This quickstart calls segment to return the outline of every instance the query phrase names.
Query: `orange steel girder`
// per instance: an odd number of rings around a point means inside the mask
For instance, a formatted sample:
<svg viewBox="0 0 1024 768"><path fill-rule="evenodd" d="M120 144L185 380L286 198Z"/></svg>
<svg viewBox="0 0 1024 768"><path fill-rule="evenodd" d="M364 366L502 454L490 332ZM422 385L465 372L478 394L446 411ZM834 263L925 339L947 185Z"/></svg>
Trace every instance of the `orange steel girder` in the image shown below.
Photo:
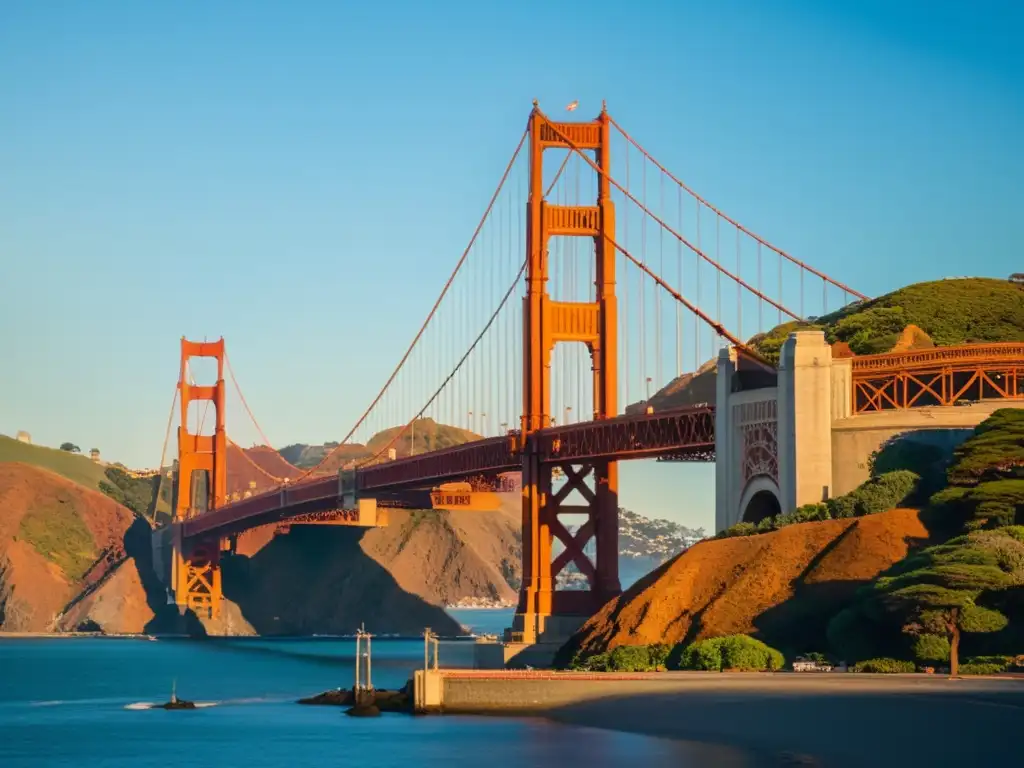
<svg viewBox="0 0 1024 768"><path fill-rule="evenodd" d="M191 609L199 616L215 618L219 615L222 593L220 568L219 564L221 543L218 537L185 540L182 536L182 524L200 512L196 507L196 483L199 473L206 473L206 497L202 502L206 510L214 510L227 501L227 444L225 426L224 339L213 342L191 342L182 337L181 342L181 360L178 387L181 406L181 421L178 430L178 466L176 482L174 521L176 530L174 538L171 581L179 609ZM214 410L214 434L204 435L190 433L188 426L189 405L194 402L211 402ZM211 386L195 386L188 378L188 362L195 357L214 358L217 362L217 381Z"/></svg>
<svg viewBox="0 0 1024 768"><path fill-rule="evenodd" d="M888 353L854 358L852 364L853 410L855 414L930 406L952 406L963 400L1010 399L1024 399L1024 344L1016 343L970 345L900 353Z"/></svg>
<svg viewBox="0 0 1024 768"><path fill-rule="evenodd" d="M523 581L511 639L530 643L542 638L548 628L558 633L550 618L591 616L604 602L622 592L618 574L618 469L616 461L593 461L576 470L575 465L561 466L570 480L556 495L551 484L556 466L543 461L537 432L551 425L551 352L558 342L583 342L592 358L595 421L617 416L617 300L615 292L615 218L608 177L599 176L596 206L557 206L543 200L543 153L546 148L569 148L552 126L581 150L595 150L599 167L610 170L610 122L604 109L596 121L584 123L550 123L536 106L530 118L530 177L527 210L527 293L524 299L523 411L520 438L522 468ZM593 237L596 245L596 302L554 302L547 292L548 268L548 240L553 235ZM576 593L555 590L557 574L571 561L589 578L590 590ZM570 536L558 515L568 513L586 515L576 538ZM583 546L592 536L596 543L596 564L584 555ZM575 488L586 504L571 506L562 503ZM566 545L565 554L552 558L552 543L555 536ZM594 490L582 481L586 476L593 476Z"/></svg>

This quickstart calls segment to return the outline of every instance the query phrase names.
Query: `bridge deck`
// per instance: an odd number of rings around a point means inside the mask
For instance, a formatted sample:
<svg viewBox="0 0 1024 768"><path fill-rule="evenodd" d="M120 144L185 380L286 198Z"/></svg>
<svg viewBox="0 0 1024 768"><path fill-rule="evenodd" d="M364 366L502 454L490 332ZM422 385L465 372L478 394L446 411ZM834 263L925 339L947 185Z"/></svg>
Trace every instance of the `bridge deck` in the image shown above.
<svg viewBox="0 0 1024 768"><path fill-rule="evenodd" d="M583 463L588 461L651 458L667 455L688 457L697 461L711 461L714 457L714 406L698 406L658 413L627 415L610 419L552 427L529 436L542 462L549 464ZM485 439L449 448L372 465L356 470L356 489L363 496L385 495L478 476L493 476L521 469L522 461L518 446L519 434L514 433L505 436ZM185 522L183 533L185 537L214 534L227 535L256 526L280 522L296 516L339 507L341 493L339 477L333 474L300 482L222 506Z"/></svg>

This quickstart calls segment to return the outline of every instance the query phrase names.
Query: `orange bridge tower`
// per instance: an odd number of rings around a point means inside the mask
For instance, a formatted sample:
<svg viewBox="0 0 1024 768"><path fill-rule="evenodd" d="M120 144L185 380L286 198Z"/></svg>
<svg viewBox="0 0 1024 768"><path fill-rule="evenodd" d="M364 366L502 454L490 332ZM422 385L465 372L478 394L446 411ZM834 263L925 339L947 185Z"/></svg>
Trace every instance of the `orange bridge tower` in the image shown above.
<svg viewBox="0 0 1024 768"><path fill-rule="evenodd" d="M176 604L181 612L190 609L199 617L218 618L222 595L221 574L219 565L221 545L219 538L207 539L185 538L185 525L190 518L221 506L225 502L227 494L227 445L225 427L224 339L213 342L193 342L181 339L181 365L178 385L181 408L181 418L178 430L178 464L174 488L174 509L171 569L171 582ZM189 432L188 423L190 404L206 402L214 407L214 432L210 435ZM217 379L213 385L197 386L189 375L189 360L200 357L213 358L217 364Z"/></svg>
<svg viewBox="0 0 1024 768"><path fill-rule="evenodd" d="M615 291L615 215L610 193L610 122L604 107L596 121L581 123L552 123L535 104L529 124L530 174L526 224L527 290L524 300L522 455L522 505L523 577L518 606L509 639L515 643L561 642L608 600L621 592L618 570L618 462L601 460L573 465L542 464L538 431L551 425L551 354L557 343L584 343L590 352L593 374L593 419L598 420L617 416L617 301ZM593 237L595 245L595 302L554 301L548 294L548 246L551 236ZM559 206L544 201L543 160L545 149L594 151L601 171L595 206ZM589 581L588 591L557 591L555 578L572 562ZM574 536L568 530L560 516L573 515L580 526ZM593 539L597 556L593 561L585 554L585 546ZM556 490L552 482L559 469L566 481ZM557 537L565 549L553 557L553 539ZM570 503L574 493L581 503Z"/></svg>

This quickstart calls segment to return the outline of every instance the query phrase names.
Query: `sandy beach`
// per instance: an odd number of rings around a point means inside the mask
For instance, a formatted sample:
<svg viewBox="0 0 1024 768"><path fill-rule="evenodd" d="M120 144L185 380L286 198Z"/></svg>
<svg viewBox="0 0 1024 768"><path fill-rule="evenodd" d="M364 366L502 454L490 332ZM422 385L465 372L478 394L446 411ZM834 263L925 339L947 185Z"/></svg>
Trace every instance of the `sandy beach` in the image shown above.
<svg viewBox="0 0 1024 768"><path fill-rule="evenodd" d="M542 714L560 722L736 747L753 755L751 765L814 765L844 768L922 765L949 766L1009 766L1022 764L1015 736L1024 724L1024 681L1001 679L949 679L945 677L835 674L817 675L770 675L710 674L681 677L677 690L644 692L636 686L595 699L559 706Z"/></svg>

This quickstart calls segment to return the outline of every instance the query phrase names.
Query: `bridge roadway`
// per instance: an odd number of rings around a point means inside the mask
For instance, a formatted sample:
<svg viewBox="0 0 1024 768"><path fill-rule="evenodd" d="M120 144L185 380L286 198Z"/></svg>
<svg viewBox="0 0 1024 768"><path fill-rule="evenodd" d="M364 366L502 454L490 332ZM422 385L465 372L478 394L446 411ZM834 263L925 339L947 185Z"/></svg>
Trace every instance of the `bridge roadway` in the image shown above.
<svg viewBox="0 0 1024 768"><path fill-rule="evenodd" d="M648 414L634 414L543 429L529 436L526 450L535 453L543 464L579 464L591 461L670 457L678 460L713 461L715 445L715 406L704 405ZM392 499L442 483L478 476L493 476L522 469L523 455L519 445L521 433L513 432L504 436L488 438L449 448L365 466L355 471L355 489L358 496ZM340 474L334 474L295 483L222 506L185 521L181 532L184 538L232 535L253 527L286 521L302 515L342 508Z"/></svg>
<svg viewBox="0 0 1024 768"><path fill-rule="evenodd" d="M936 406L953 406L963 399L1024 400L1024 342L968 345L861 356L850 359L853 415ZM526 450L545 464L578 464L590 461L659 458L695 461L713 461L715 452L715 406L706 405L546 428L528 436ZM381 506L430 506L424 488L477 476L492 477L523 468L519 432L367 466L355 470L355 493L378 499ZM300 516L341 509L341 480L337 474L299 482L226 505L183 522L182 536L228 536L258 526L290 520Z"/></svg>

